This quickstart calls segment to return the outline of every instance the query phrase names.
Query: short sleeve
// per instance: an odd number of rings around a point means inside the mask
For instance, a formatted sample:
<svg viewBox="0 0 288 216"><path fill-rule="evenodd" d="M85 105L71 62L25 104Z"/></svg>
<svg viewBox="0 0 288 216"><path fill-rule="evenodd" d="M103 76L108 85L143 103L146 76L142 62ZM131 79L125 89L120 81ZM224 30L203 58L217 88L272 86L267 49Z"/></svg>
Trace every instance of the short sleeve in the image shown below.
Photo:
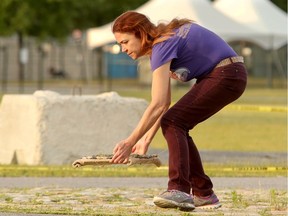
<svg viewBox="0 0 288 216"><path fill-rule="evenodd" d="M178 45L177 41L178 37L173 36L167 40L160 43L154 45L152 49L151 59L151 67L152 71L156 70L157 68L171 60L178 57L177 53L178 51Z"/></svg>

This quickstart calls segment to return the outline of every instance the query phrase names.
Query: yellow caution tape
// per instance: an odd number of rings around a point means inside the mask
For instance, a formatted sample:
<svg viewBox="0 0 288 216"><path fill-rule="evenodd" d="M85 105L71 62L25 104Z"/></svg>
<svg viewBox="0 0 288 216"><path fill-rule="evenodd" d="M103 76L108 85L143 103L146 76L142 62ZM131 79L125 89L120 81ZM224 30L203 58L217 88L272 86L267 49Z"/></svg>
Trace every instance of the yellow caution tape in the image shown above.
<svg viewBox="0 0 288 216"><path fill-rule="evenodd" d="M243 171L247 172L252 171L288 171L288 168L286 167L279 167L273 166L269 166L267 167L228 167L218 168L212 168L212 170L216 170L231 171ZM168 170L168 166L161 166L156 169L164 170ZM209 168L206 169L209 170Z"/></svg>
<svg viewBox="0 0 288 216"><path fill-rule="evenodd" d="M274 167L270 166L268 167L231 167L223 168L223 171L284 171L286 170L287 172L287 167Z"/></svg>
<svg viewBox="0 0 288 216"><path fill-rule="evenodd" d="M244 111L249 111L266 112L287 112L288 110L288 108L284 106L273 106L255 105L228 105L225 109L237 110Z"/></svg>

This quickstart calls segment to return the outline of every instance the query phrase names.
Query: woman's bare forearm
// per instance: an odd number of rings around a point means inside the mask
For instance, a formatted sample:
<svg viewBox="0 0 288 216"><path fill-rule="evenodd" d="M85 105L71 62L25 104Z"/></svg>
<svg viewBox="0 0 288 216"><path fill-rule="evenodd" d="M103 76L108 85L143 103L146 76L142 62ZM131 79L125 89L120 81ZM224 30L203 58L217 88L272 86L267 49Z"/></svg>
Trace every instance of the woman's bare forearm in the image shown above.
<svg viewBox="0 0 288 216"><path fill-rule="evenodd" d="M128 138L134 145L139 140L145 135L145 139L148 139L151 143L151 141L160 127L160 122L163 115L167 110L169 107L169 105L164 106L160 107L156 107L151 104L150 104L145 111L140 121L135 129L132 133Z"/></svg>

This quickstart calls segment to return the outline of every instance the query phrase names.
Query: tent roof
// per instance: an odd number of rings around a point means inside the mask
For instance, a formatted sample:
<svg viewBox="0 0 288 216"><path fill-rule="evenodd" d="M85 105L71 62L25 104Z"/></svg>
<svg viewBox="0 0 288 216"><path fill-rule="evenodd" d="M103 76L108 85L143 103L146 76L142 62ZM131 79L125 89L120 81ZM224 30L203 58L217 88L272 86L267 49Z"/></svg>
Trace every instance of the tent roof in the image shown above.
<svg viewBox="0 0 288 216"><path fill-rule="evenodd" d="M253 29L250 29L232 20L224 15L220 12L214 9L209 0L151 0L139 8L135 10L147 15L153 23L163 20L169 21L176 17L181 18L188 18L193 20L197 23L215 32L223 37L228 36L246 36L244 35L255 33ZM177 10L174 9L177 8Z"/></svg>
<svg viewBox="0 0 288 216"><path fill-rule="evenodd" d="M235 1L227 0L216 0L213 4L214 7L221 12L235 21L240 23L253 29L257 31L260 36L258 43L263 47L267 49L274 48L276 49L286 44L287 44L287 14L276 6L271 2L267 0L239 0Z"/></svg>
<svg viewBox="0 0 288 216"><path fill-rule="evenodd" d="M176 17L181 18L188 18L193 20L197 23L213 31L227 41L240 40L247 40L253 42L259 43L259 35L260 37L259 31L257 31L253 28L247 27L240 23L235 21L214 8L211 3L207 0L151 0L146 3L135 10L148 16L152 22L156 24L160 21L169 21ZM87 42L89 47L92 48L99 47L112 42L116 40L115 39L111 31L111 27L112 23L96 28L88 29L87 34Z"/></svg>

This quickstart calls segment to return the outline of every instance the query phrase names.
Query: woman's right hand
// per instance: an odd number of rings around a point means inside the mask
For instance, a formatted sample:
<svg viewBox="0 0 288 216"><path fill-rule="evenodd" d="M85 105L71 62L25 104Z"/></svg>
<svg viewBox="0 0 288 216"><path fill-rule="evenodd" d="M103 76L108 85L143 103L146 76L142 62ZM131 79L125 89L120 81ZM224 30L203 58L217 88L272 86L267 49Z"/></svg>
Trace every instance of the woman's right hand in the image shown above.
<svg viewBox="0 0 288 216"><path fill-rule="evenodd" d="M129 141L125 140L123 140L116 144L116 145L113 150L113 157L111 161L111 163L127 163L132 150L132 145Z"/></svg>

